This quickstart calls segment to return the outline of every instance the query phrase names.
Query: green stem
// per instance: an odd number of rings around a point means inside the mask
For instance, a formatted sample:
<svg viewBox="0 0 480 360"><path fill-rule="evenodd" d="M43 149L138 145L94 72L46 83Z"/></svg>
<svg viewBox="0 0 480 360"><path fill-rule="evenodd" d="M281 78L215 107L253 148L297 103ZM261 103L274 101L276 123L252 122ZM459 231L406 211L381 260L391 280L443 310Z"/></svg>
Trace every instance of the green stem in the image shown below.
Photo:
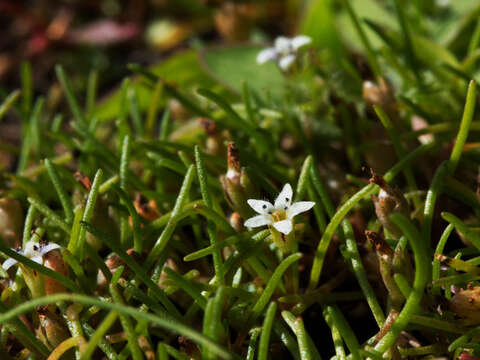
<svg viewBox="0 0 480 360"><path fill-rule="evenodd" d="M107 331L112 327L118 316L118 313L115 311L110 311L109 313L103 320L92 335L87 345L82 353L80 360L86 360L91 359L93 353L101 340Z"/></svg>
<svg viewBox="0 0 480 360"><path fill-rule="evenodd" d="M126 314L120 313L119 315L121 324L125 332L132 357L133 360L143 360L143 356L138 343L138 337L134 329L131 319ZM116 285L113 279L109 287L110 293L115 303L118 304L125 305L125 301L122 296Z"/></svg>
<svg viewBox="0 0 480 360"><path fill-rule="evenodd" d="M320 278L327 249L334 234L344 217L346 216L353 206L366 196L373 194L377 189L375 184L369 184L360 190L340 207L332 218L325 231L322 236L314 255L314 260L310 276L309 290L314 290L317 286ZM384 179L388 182L392 181L399 172L413 160L431 148L432 144L428 144L421 146L406 156L401 160L385 174ZM325 206L328 212L329 207Z"/></svg>
<svg viewBox="0 0 480 360"><path fill-rule="evenodd" d="M123 314L131 316L135 318L147 321L174 333L182 335L202 345L209 347L212 352L224 359L233 359L231 353L217 343L178 321L174 321L154 315L150 313L141 312L135 308L116 303L112 303L99 300L96 298L80 294L66 293L61 293L39 298L21 303L13 309L0 314L0 324L4 324L5 322L16 318L20 315L32 310L39 306L51 304L61 301L69 301L86 305L92 305L109 310L113 310Z"/></svg>
<svg viewBox="0 0 480 360"><path fill-rule="evenodd" d="M44 162L48 173L57 193L65 213L65 220L69 225L73 220L73 210L71 200L68 195L61 181L57 171L56 172L55 166L49 159L45 159Z"/></svg>
<svg viewBox="0 0 480 360"><path fill-rule="evenodd" d="M208 208L212 208L212 202L208 186L208 176L204 165L202 153L197 145L195 148L195 157L197 169L197 174L203 199L205 204ZM221 285L225 284L224 276L224 272L220 248L212 253L213 257L213 261L216 277L217 282ZM214 222L209 220L207 224L207 230L209 237L211 246L215 246L218 242L218 237L217 228Z"/></svg>
<svg viewBox="0 0 480 360"><path fill-rule="evenodd" d="M473 118L475 110L476 98L476 82L473 80L471 80L468 87L467 95L463 114L459 130L454 147L452 150L448 163L448 167L449 175L453 175L457 167L465 144L469 133L470 128Z"/></svg>
<svg viewBox="0 0 480 360"><path fill-rule="evenodd" d="M275 318L277 307L277 302L271 302L267 310L265 318L263 324L261 332L258 354L257 360L268 360L269 348L270 336Z"/></svg>

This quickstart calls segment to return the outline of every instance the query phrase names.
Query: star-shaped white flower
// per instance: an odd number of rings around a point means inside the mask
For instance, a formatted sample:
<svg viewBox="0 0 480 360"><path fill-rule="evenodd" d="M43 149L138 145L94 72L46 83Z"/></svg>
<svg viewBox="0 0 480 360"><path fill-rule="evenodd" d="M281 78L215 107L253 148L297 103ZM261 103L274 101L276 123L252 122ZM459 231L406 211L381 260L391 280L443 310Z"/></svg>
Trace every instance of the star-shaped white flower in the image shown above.
<svg viewBox="0 0 480 360"><path fill-rule="evenodd" d="M302 47L310 43L311 43L311 38L307 36L303 35L299 35L292 38L288 38L283 36L277 37L274 43L273 47L264 49L258 54L257 59L257 64L263 64L269 61L276 61L278 66L283 70L287 70L295 61L297 56L298 50Z"/></svg>
<svg viewBox="0 0 480 360"><path fill-rule="evenodd" d="M43 264L43 256L53 250L61 248L58 244L53 243L45 244L38 243L33 241L30 241L25 244L25 250L14 250L18 253L40 264ZM12 266L18 263L17 259L9 258L3 262L2 267L4 270L8 270Z"/></svg>
<svg viewBox="0 0 480 360"><path fill-rule="evenodd" d="M266 225L271 225L278 231L286 235L287 235L293 230L293 217L299 214L309 210L315 205L315 202L307 201L303 201L292 203L292 197L293 193L292 188L288 183L284 185L282 190L276 199L273 206L269 201L250 199L246 202L260 215L255 216L245 221L244 225L249 228L258 227Z"/></svg>

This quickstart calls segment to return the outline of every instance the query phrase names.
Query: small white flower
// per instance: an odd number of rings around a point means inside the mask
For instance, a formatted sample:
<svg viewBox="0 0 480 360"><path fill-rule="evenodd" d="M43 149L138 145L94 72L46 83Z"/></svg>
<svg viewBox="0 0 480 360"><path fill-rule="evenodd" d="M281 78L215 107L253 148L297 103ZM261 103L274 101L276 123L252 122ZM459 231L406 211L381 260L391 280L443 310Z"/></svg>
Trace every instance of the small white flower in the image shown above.
<svg viewBox="0 0 480 360"><path fill-rule="evenodd" d="M291 187L288 183L284 185L282 190L276 199L273 206L269 201L250 199L246 202L260 215L255 216L245 221L244 226L251 228L267 225L271 225L278 231L286 235L287 235L293 230L293 217L299 214L309 210L315 205L315 202L307 201L296 202L292 204L292 198L293 192Z"/></svg>
<svg viewBox="0 0 480 360"><path fill-rule="evenodd" d="M299 35L292 38L288 38L283 36L277 37L274 43L273 47L264 49L258 54L257 59L257 64L263 64L269 61L276 61L278 65L282 70L287 70L295 62L298 51L300 48L310 43L311 43L311 38L307 36L303 35Z"/></svg>
<svg viewBox="0 0 480 360"><path fill-rule="evenodd" d="M30 241L25 244L25 250L14 250L18 253L40 264L43 264L43 256L53 250L61 248L58 244L53 243L45 244L37 243L33 241ZM8 258L3 262L2 267L6 271L12 266L18 263L18 261L12 258Z"/></svg>

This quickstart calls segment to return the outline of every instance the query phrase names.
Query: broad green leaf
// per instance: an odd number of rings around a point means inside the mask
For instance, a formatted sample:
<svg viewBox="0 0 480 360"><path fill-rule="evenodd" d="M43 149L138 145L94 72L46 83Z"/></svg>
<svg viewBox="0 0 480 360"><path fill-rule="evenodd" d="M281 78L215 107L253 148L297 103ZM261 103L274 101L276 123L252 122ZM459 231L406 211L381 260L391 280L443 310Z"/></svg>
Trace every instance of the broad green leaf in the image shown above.
<svg viewBox="0 0 480 360"><path fill-rule="evenodd" d="M285 81L283 76L275 64L271 62L261 65L256 63L257 54L264 48L260 46L247 45L249 46L221 47L210 48L199 54L199 56L208 74L209 74L220 83L237 93L241 93L244 81L248 83L249 88L259 93L264 93L268 91L272 97L276 97L280 96L285 88Z"/></svg>

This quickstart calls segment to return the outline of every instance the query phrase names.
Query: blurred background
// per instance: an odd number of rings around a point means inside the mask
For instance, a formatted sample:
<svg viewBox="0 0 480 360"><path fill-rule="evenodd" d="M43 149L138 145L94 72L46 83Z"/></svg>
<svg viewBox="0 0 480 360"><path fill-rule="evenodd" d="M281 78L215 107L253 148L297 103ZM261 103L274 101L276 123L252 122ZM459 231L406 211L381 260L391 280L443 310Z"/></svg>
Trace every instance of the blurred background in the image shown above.
<svg viewBox="0 0 480 360"><path fill-rule="evenodd" d="M273 63L258 65L255 60L259 51L281 35L306 34L314 40L311 49L315 63L305 78L326 80L337 95L352 101L362 100L362 81L374 78L363 44L345 6L345 0L228 0L65 0L61 1L43 0L28 1L0 0L0 99L4 99L13 89L22 89L23 97L20 113L10 112L0 123L0 141L18 146L20 140L19 117L27 118L38 95L44 96L46 109L45 124L67 108L54 68L56 64L62 64L79 100L88 106L86 96L89 80L94 79L98 101L90 111L100 122L116 119L122 102L118 88L126 76L134 75L127 64L140 64L184 92L196 95L194 89L203 86L238 98L245 80L252 92L272 94L272 99L286 88L286 78ZM417 58L416 62L427 84L433 84L431 94L439 94L435 76L450 71L462 72L466 78L477 78L476 62L478 58L469 47L469 41L478 29L477 19L480 13L479 2L470 0L412 0L403 4ZM402 44L401 31L393 0L357 0L350 2L372 46L385 66L384 75L397 90L397 94L414 103L420 102L441 119L455 113L456 109L439 108L450 102L439 101L437 95L428 100L420 96L413 83L405 80L412 77L407 66L411 58ZM140 112L146 111L153 89L143 86L139 76L132 76L136 99ZM307 100L327 96L327 86L317 83L303 87ZM457 59L470 59L461 69ZM311 106L320 107L322 103L316 102ZM461 90L458 97L464 99Z"/></svg>
<svg viewBox="0 0 480 360"><path fill-rule="evenodd" d="M19 85L19 65L26 60L33 63L35 90L39 91L49 87L53 79L53 66L57 63L62 63L78 86L82 86L81 78L94 67L102 72L101 84L113 84L127 74L126 63L153 64L184 48L200 49L208 44L227 44L251 41L256 42L266 41L274 34L287 34L294 31L299 10L298 1L274 1L168 0L120 0L55 1L47 0L31 1L1 0L0 5L0 30L3 35L0 40L0 78L3 89Z"/></svg>
<svg viewBox="0 0 480 360"><path fill-rule="evenodd" d="M206 46L245 43L264 43L279 35L292 35L298 32L308 32L318 43L331 48L339 48L346 43L361 51L357 35L342 8L341 0L182 0L34 0L30 1L0 0L0 78L2 91L19 85L19 65L26 60L32 62L36 91L48 88L53 80L53 67L55 63L62 63L80 88L85 82L81 78L93 68L102 72L101 85L113 84L127 74L126 64L132 62L144 64L154 64L182 49L189 48L200 49ZM449 42L460 37L455 35L451 26L466 15L473 17L479 14L476 0L411 0L406 7L411 26L417 27L411 31L424 33ZM392 0L358 0L351 3L359 18L371 20L390 29L398 29ZM371 39L376 44L380 39ZM453 45L460 48L461 44Z"/></svg>

